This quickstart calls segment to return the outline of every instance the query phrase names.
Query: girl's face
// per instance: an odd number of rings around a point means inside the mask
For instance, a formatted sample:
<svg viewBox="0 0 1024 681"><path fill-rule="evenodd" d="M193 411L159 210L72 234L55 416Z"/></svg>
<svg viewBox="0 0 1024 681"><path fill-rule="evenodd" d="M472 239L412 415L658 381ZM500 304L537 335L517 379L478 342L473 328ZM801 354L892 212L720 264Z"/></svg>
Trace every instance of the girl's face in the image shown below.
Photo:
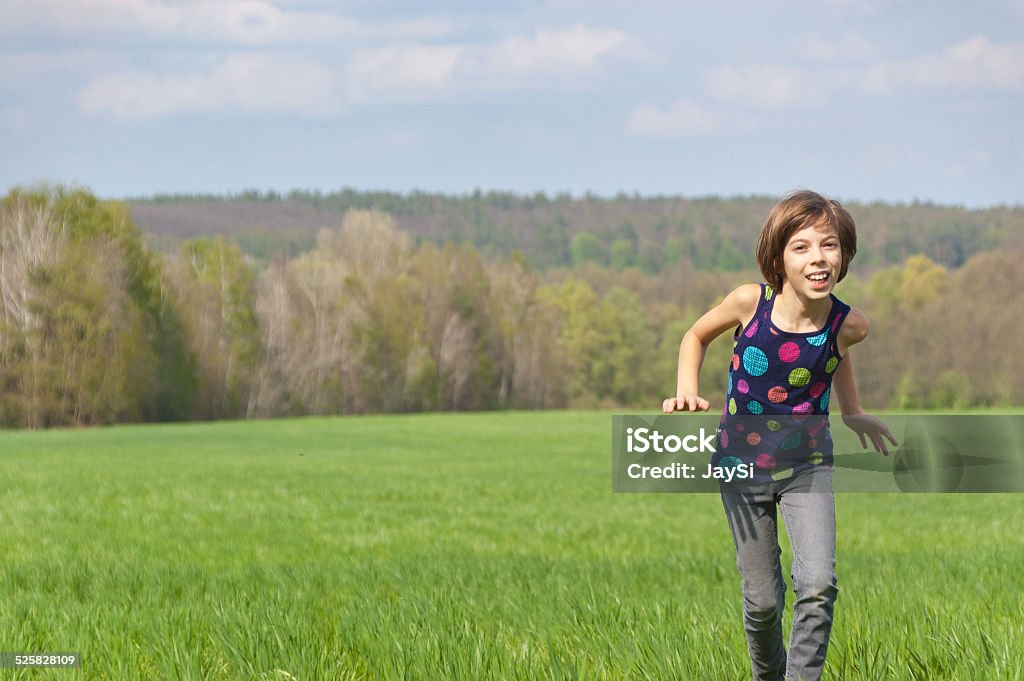
<svg viewBox="0 0 1024 681"><path fill-rule="evenodd" d="M791 236L785 247L783 257L785 284L805 297L815 299L826 298L834 287L842 264L842 256L838 234L824 225L805 227Z"/></svg>

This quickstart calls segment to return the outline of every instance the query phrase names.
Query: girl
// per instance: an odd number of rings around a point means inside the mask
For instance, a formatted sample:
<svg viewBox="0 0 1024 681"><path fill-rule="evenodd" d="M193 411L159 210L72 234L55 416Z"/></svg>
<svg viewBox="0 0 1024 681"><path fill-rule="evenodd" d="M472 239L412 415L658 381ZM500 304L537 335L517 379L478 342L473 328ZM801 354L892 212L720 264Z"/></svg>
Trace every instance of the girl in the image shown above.
<svg viewBox="0 0 1024 681"><path fill-rule="evenodd" d="M725 331L734 327L734 350L714 466L754 465L755 477L741 484L721 483L721 496L735 544L737 563L742 579L744 621L754 680L820 680L824 666L837 592L835 569L835 516L832 486L832 444L826 421L832 391L840 401L844 422L857 433L863 447L868 437L877 451L889 454L883 437L896 444L886 425L860 408L848 350L868 335L865 315L836 298L831 291L845 276L856 249L855 222L839 203L807 190L790 194L773 207L762 229L755 256L766 283L740 286L702 317L685 333L680 346L676 395L663 401L663 412L709 410L710 402L699 395L698 378L708 344ZM777 509L782 515L793 549L793 580L796 600L788 653L784 647L781 626L785 595L778 540Z"/></svg>

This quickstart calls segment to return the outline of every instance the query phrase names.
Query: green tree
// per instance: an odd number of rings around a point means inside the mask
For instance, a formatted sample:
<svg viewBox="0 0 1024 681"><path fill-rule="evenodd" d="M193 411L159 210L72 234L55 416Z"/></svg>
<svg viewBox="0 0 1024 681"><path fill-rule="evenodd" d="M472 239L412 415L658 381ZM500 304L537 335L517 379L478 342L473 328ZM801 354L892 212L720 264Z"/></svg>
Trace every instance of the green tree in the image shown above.
<svg viewBox="0 0 1024 681"><path fill-rule="evenodd" d="M33 190L14 190L4 199L0 219L0 330L0 364L6 386L1 410L10 425L35 427L177 417L181 415L165 398L189 399L191 370L173 315L165 299L161 271L122 204L100 201L85 190L42 186Z"/></svg>
<svg viewBox="0 0 1024 681"><path fill-rule="evenodd" d="M573 266L579 266L589 262L593 262L604 263L604 255L603 250L599 241L594 235L587 231L581 231L572 238L571 245L571 254Z"/></svg>
<svg viewBox="0 0 1024 681"><path fill-rule="evenodd" d="M410 375L410 359L413 354L414 336L409 333L408 322L418 317L417 305L412 295L413 286L408 274L412 246L409 237L396 229L391 218L382 212L352 210L347 213L336 239L325 239L319 250L337 250L346 274L343 295L345 300L346 336L355 358L351 374L359 411L396 411L410 408L406 389Z"/></svg>
<svg viewBox="0 0 1024 681"><path fill-rule="evenodd" d="M931 260L927 256L919 254L909 257L900 273L898 290L900 303L903 308L919 308L935 303L943 298L948 291L949 283L949 275L945 269Z"/></svg>
<svg viewBox="0 0 1024 681"><path fill-rule="evenodd" d="M253 415L255 372L260 360L261 348L255 306L254 276L241 250L218 239L192 239L184 245L178 264L177 295L180 302L180 316L186 321L191 349L198 363L200 378L196 398L193 404L194 416L200 418L239 418Z"/></svg>
<svg viewBox="0 0 1024 681"><path fill-rule="evenodd" d="M610 266L617 271L622 271L635 264L636 257L635 248L633 242L627 239L616 239L610 246L609 250Z"/></svg>
<svg viewBox="0 0 1024 681"><path fill-rule="evenodd" d="M557 287L544 287L541 296L559 311L561 326L557 339L566 364L569 397L572 403L582 406L599 404L603 401L621 404L629 400L634 388L632 371L636 369L636 350L631 346L623 314L635 315L636 309L629 309L637 302L627 291L619 290L608 300L600 301L587 283L570 277Z"/></svg>

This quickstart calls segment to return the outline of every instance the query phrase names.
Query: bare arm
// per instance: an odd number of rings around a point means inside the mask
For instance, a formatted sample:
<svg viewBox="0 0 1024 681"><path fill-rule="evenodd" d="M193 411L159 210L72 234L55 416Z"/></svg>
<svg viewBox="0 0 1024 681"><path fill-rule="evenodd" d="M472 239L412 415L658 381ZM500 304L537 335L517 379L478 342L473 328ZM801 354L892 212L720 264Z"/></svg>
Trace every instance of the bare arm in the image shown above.
<svg viewBox="0 0 1024 681"><path fill-rule="evenodd" d="M853 373L851 353L848 349L837 369L832 384L832 394L838 401L843 415L855 415L865 413L861 405Z"/></svg>
<svg viewBox="0 0 1024 681"><path fill-rule="evenodd" d="M857 433L862 447L866 448L869 438L875 450L888 456L888 448L885 442L886 437L895 447L897 442L887 426L879 419L866 413L861 405L854 377L850 347L862 341L867 337L869 328L866 317L858 310L852 309L841 329L838 346L843 358L838 367L832 383L832 394L838 399L844 423Z"/></svg>
<svg viewBox="0 0 1024 681"><path fill-rule="evenodd" d="M724 332L741 324L752 316L760 296L760 285L745 285L734 290L718 305L699 318L683 337L679 352L676 395L663 401L663 413L678 411L707 411L711 404L699 395L699 375L708 347L712 341Z"/></svg>

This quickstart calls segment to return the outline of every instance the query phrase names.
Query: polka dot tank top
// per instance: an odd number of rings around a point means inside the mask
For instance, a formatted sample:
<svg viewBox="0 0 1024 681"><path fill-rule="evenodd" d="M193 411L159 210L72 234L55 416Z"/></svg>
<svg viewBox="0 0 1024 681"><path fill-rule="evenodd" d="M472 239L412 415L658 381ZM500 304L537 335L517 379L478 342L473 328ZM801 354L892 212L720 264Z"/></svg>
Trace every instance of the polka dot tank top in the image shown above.
<svg viewBox="0 0 1024 681"><path fill-rule="evenodd" d="M831 311L824 327L810 333L791 333L778 328L770 321L776 294L770 285L761 283L761 294L754 317L735 337L725 405L719 429L717 450L712 459L712 466L729 468L742 464L754 464L754 482L781 481L812 467L832 464L832 442L828 427L828 412L832 378L841 359L837 346L838 330L851 308L833 295Z"/></svg>

